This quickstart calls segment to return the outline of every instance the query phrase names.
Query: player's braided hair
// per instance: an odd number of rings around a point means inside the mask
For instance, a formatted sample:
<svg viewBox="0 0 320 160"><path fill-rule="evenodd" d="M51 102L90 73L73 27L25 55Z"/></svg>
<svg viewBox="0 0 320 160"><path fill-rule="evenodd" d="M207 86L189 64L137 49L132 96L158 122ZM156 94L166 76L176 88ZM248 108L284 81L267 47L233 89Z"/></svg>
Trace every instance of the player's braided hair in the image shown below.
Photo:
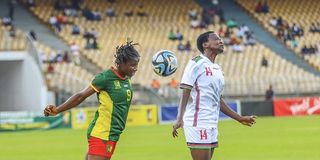
<svg viewBox="0 0 320 160"><path fill-rule="evenodd" d="M197 39L197 46L198 50L202 53L204 52L203 43L208 42L208 38L211 33L215 33L213 31L209 31L204 33L203 33L200 35L199 36Z"/></svg>
<svg viewBox="0 0 320 160"><path fill-rule="evenodd" d="M136 45L138 45L138 43L133 43L133 41L127 41L127 43L123 45L119 46L116 47L116 54L114 55L115 59L115 63L118 65L125 63L126 63L130 60L133 60L139 58L140 56L138 52L134 47Z"/></svg>

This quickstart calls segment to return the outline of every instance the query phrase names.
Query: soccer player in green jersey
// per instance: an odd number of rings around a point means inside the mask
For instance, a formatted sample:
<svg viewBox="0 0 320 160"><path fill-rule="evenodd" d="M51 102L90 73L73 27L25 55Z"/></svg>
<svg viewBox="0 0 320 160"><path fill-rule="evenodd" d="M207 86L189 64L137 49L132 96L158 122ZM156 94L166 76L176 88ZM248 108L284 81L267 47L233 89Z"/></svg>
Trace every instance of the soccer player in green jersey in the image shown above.
<svg viewBox="0 0 320 160"><path fill-rule="evenodd" d="M97 96L99 103L99 107L95 114L94 118L89 126L87 135L88 139L88 152L86 156L86 160L110 160L120 136L125 127L127 117L132 97L132 88L130 78L136 73L140 57L132 42L126 42L128 43L117 48L115 58L115 67L112 67L99 74L97 74L88 87L72 96L65 102L59 106L49 105L44 109L44 116L53 116L57 114L70 109L76 106L82 102L88 97L97 92Z"/></svg>

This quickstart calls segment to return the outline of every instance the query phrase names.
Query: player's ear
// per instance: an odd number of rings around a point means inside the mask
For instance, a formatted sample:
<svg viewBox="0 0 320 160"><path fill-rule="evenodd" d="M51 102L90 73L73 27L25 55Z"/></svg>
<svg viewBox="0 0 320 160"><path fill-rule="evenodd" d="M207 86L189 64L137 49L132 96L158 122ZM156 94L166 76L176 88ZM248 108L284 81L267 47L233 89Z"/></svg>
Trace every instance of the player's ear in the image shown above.
<svg viewBox="0 0 320 160"><path fill-rule="evenodd" d="M207 48L208 47L208 43L206 42L205 41L202 45L203 48Z"/></svg>

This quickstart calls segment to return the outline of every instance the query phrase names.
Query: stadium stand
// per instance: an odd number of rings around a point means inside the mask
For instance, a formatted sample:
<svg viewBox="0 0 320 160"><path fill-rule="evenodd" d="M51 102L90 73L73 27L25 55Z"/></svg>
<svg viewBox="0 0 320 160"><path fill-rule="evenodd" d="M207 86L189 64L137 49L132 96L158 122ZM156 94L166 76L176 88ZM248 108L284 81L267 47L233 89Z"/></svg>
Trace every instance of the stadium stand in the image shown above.
<svg viewBox="0 0 320 160"><path fill-rule="evenodd" d="M2 25L0 27L0 51L4 51L13 50L17 51L20 50L25 50L26 46L26 42L25 35L21 30L15 28L11 25L8 26Z"/></svg>
<svg viewBox="0 0 320 160"><path fill-rule="evenodd" d="M90 73L84 69L70 62L57 62L57 56L58 52L43 44L39 42L35 42L36 47L44 63L43 63L42 67L47 83L49 90L56 91L63 91L71 94L82 89L88 85L93 77L92 73ZM22 31L18 29L15 29L15 35L11 37L10 28L12 26L3 26L2 24L0 35L0 51L15 51L26 50L27 45L26 34ZM50 62L54 70L49 73L47 70Z"/></svg>
<svg viewBox="0 0 320 160"><path fill-rule="evenodd" d="M77 65L76 65L72 62L71 61L72 57L71 56L69 61L64 59L62 54L43 44L39 43L36 43L38 51L41 55L44 63L43 64L43 71L44 71L48 87L50 90L59 91L64 91L68 93L74 93L86 87L90 82L93 77L92 73L90 73L84 69ZM51 64L53 68L51 70L47 68Z"/></svg>
<svg viewBox="0 0 320 160"><path fill-rule="evenodd" d="M138 83L145 86L149 86L152 79L157 79L164 84L168 84L171 78L160 77L153 73L152 68L150 64L153 54L162 49L169 49L176 53L179 63L179 68L173 78L180 80L184 67L190 58L198 54L196 47L192 44L190 52L177 50L178 41L170 41L167 37L169 31L173 29L173 31L179 30L183 34L184 38L183 42L187 40L194 41L200 33L209 30L213 30L218 32L220 28L226 28L226 24L209 25L207 29L191 29L188 14L188 9L193 8L199 12L203 9L193 1L189 1L177 0L169 3L169 1L129 1L119 0L114 4L110 4L105 1L99 0L96 1L84 1L81 7L96 11L101 12L101 20L88 20L79 13L79 16L68 16L66 23L62 25L60 32L55 33L68 44L77 43L80 47L80 52L102 69L111 65L113 60L113 55L116 46L124 42L129 38L137 42L142 46L137 48L142 54L141 62L139 68L140 71L133 80L133 83ZM261 43L257 42L255 46L245 46L242 53L234 53L231 46L227 46L225 53L218 58L217 62L222 65L225 72L226 80L226 84L225 95L232 96L262 95L271 83L275 91L278 95L285 94L310 93L318 92L320 85L320 78L309 73L282 58ZM55 1L36 1L37 7L31 8L31 11L40 19L50 27L49 23L51 15L62 15L62 11L55 10L53 6ZM82 37L84 31L90 31L93 27L97 33L98 49L86 49L86 39ZM143 5L143 9L147 15L142 17L134 15L130 17L124 15L128 8L135 12L138 5ZM109 17L105 15L105 9L111 6L114 9L116 17ZM80 35L71 35L73 24L79 26L81 32ZM268 67L261 66L261 61L262 57L266 57L269 63ZM238 29L234 28L232 31L234 36ZM243 5L248 4L243 1ZM271 4L270 8L274 7Z"/></svg>
<svg viewBox="0 0 320 160"><path fill-rule="evenodd" d="M257 13L255 10L258 4L258 1L250 0L237 0L237 3L241 6L253 16L264 27L271 33L281 39L283 39L281 36L287 37L287 35L291 36L294 25L295 24L303 30L303 36L293 36L294 38L289 37L289 39L284 42L288 48L290 48L297 54L306 60L309 64L315 68L320 71L320 60L319 53L320 36L319 31L311 31L312 26L314 25L316 30L320 28L319 23L319 6L318 8L319 2L314 0L303 1L303 5L301 5L301 1L295 0L291 1L287 0L281 1L271 0L267 1L269 8L270 12L265 14L261 13ZM303 54L302 50L304 46L310 46L314 47L316 51L310 54ZM283 25L283 27L272 26L277 25L278 21L281 16ZM282 34L280 30L284 30Z"/></svg>

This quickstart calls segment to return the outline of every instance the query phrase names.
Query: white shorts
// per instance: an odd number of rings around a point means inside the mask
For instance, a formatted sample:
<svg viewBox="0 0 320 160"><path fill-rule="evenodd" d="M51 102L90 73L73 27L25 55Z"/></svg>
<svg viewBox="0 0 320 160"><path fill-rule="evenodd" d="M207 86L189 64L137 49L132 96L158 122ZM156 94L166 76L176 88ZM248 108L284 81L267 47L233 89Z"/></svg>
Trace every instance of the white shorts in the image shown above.
<svg viewBox="0 0 320 160"><path fill-rule="evenodd" d="M218 138L217 140L218 134L218 129L216 128L203 128L188 126L184 126L183 129L184 129L184 133L188 147L192 149L209 149L218 147Z"/></svg>

